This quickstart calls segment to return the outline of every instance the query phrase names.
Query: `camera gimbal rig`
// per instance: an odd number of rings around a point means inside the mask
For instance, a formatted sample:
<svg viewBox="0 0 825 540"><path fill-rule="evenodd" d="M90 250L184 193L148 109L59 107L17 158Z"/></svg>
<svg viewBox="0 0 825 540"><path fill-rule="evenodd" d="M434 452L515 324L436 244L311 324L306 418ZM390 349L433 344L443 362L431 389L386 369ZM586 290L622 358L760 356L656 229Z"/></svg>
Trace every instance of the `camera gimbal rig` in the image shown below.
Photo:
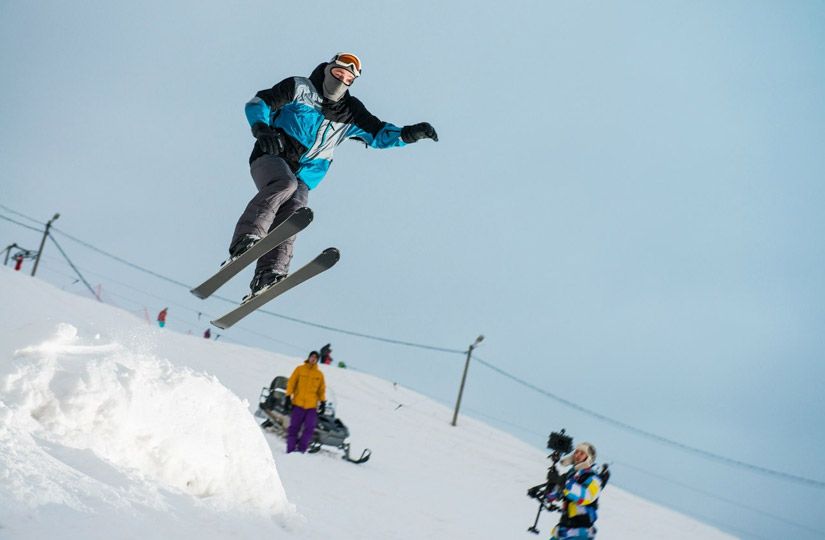
<svg viewBox="0 0 825 540"><path fill-rule="evenodd" d="M539 500L539 506L535 521L533 525L526 530L537 535L540 531L537 528L541 510L556 511L561 508L553 503L548 503L546 499L547 494L557 486L564 483L566 477L558 472L556 466L563 455L572 452L573 448L573 438L565 434L565 429L561 429L560 432L552 432L548 438L547 448L554 451L547 457L553 461L551 465L548 469L546 482L528 489L527 496Z"/></svg>

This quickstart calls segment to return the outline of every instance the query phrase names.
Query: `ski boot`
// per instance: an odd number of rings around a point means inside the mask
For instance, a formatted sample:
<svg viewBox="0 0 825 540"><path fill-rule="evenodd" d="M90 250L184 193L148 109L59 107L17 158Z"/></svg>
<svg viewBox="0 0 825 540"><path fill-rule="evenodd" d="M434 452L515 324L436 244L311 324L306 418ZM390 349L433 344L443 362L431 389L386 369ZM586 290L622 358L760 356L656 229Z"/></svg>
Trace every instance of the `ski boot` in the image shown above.
<svg viewBox="0 0 825 540"><path fill-rule="evenodd" d="M230 256L230 260L238 257L250 248L256 243L261 240L260 236L252 234L244 234L239 237L231 246L229 249Z"/></svg>
<svg viewBox="0 0 825 540"><path fill-rule="evenodd" d="M245 302L281 281L288 275L286 273L278 272L272 269L265 269L261 270L257 270L250 284L250 294L244 297L243 302Z"/></svg>

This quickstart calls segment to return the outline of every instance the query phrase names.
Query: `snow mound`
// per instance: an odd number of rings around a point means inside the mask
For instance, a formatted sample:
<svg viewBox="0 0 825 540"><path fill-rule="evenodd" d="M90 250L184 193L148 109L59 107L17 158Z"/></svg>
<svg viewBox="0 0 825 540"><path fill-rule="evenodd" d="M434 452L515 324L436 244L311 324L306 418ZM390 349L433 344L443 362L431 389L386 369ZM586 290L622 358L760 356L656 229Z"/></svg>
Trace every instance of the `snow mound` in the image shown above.
<svg viewBox="0 0 825 540"><path fill-rule="evenodd" d="M271 452L248 410L248 405L220 383L216 377L175 366L166 360L115 343L102 343L99 335L83 340L72 325L60 324L53 339L15 351L13 359L0 372L0 451L10 457L9 467L2 475L4 488L30 508L52 503L63 504L84 512L84 497L103 490L110 505L126 504L136 485L156 484L160 488L197 497L210 507L220 510L240 509L266 515L282 515L294 512L287 499ZM81 473L91 458L107 463L121 480L114 482ZM163 497L143 491L141 503L163 510Z"/></svg>

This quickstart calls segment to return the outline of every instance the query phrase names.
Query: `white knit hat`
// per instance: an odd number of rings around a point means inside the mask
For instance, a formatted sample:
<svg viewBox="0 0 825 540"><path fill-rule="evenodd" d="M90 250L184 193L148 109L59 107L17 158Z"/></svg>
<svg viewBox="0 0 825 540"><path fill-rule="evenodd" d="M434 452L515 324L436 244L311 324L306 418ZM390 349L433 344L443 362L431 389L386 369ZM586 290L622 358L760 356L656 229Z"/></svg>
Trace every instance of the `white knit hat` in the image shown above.
<svg viewBox="0 0 825 540"><path fill-rule="evenodd" d="M595 463L596 455L596 450L594 444L587 442L581 442L576 446L575 450L561 460L560 463L565 466L573 465L576 470L580 470L591 467ZM573 459L573 454L579 450L584 452L588 455L587 459L580 463L574 464Z"/></svg>
<svg viewBox="0 0 825 540"><path fill-rule="evenodd" d="M577 445L576 449L582 450L586 452L591 459L595 461L596 457L596 450L593 444L588 442L582 442Z"/></svg>

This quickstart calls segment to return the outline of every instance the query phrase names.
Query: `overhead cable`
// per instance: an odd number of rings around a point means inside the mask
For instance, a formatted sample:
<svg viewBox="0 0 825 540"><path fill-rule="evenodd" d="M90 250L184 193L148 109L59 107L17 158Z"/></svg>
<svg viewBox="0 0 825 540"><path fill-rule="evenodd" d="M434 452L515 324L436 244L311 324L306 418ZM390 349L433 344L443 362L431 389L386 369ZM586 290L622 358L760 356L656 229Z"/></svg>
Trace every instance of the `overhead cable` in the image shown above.
<svg viewBox="0 0 825 540"><path fill-rule="evenodd" d="M685 489L693 491L707 497L713 498L723 502L752 512L761 516L767 517L782 523L803 529L821 536L825 538L825 531L813 528L803 524L755 507L744 504L737 500L726 498L712 492L700 489L662 475L654 473L647 469L641 467L618 461L613 461L612 463L631 469L635 471L670 483Z"/></svg>
<svg viewBox="0 0 825 540"><path fill-rule="evenodd" d="M0 214L0 218L18 225L27 229L35 231L39 233L42 233L43 231L34 227L25 224L8 217Z"/></svg>
<svg viewBox="0 0 825 540"><path fill-rule="evenodd" d="M624 430L672 447L729 465L785 480L807 485L822 489L825 488L825 482L796 475L748 463L721 455L682 443L639 428L597 412L552 393L512 374L476 356L472 357L486 367L519 384L575 410Z"/></svg>
<svg viewBox="0 0 825 540"><path fill-rule="evenodd" d="M0 203L0 208L1 208L13 214L28 220L34 223L39 224L43 223L37 219L22 213Z"/></svg>
<svg viewBox="0 0 825 540"><path fill-rule="evenodd" d="M460 354L466 353L465 350L454 349L394 339L335 327L296 318L266 310L258 310L259 312L282 319L317 328L371 340L445 353ZM175 285L191 290L192 286L138 265L110 253L71 235L53 226L52 229L66 237L96 252L143 272L164 280ZM212 297L235 305L240 305L237 301L218 295L213 295Z"/></svg>

